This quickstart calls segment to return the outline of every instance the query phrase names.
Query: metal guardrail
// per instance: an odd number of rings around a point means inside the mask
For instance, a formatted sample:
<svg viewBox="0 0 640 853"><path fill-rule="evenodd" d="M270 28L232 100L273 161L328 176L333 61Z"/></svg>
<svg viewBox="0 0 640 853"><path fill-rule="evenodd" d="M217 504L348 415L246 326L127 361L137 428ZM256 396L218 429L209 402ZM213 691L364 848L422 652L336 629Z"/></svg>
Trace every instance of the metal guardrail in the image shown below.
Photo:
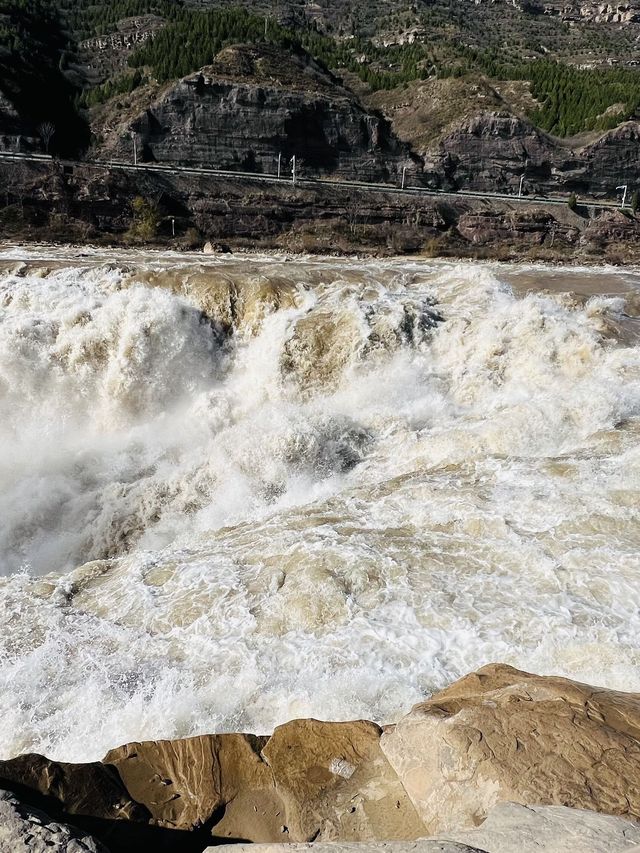
<svg viewBox="0 0 640 853"><path fill-rule="evenodd" d="M133 164L116 161L93 160L77 161L55 158L51 155L43 154L30 154L15 152L0 152L0 160L20 160L30 162L53 162L72 167L91 167L121 171L150 172L162 172L172 174L184 174L207 175L259 182L283 184L292 184L292 179L287 176L268 175L263 173L246 172L211 168L182 166L173 166L157 163L143 163ZM391 184L328 179L329 178L304 178L296 175L295 186L304 185L310 186L317 185L361 189L371 192L383 192L405 195L419 195L431 197L440 197L498 200L519 204L529 204L538 203L558 205L567 205L570 196L525 196L469 190L450 191L431 189L423 187L398 187ZM582 199L580 203L595 207L621 209L621 204L613 201L600 201L593 199Z"/></svg>

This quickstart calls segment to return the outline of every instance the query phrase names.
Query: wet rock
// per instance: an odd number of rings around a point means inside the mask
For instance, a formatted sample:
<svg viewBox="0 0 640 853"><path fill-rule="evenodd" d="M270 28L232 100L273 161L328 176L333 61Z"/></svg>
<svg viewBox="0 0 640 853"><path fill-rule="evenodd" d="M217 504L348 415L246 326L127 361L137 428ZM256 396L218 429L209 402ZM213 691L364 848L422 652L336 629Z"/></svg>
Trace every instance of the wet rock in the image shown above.
<svg viewBox="0 0 640 853"><path fill-rule="evenodd" d="M54 822L46 813L27 807L7 791L0 791L0 850L4 853L108 853L105 847L97 840L71 826Z"/></svg>
<svg viewBox="0 0 640 853"><path fill-rule="evenodd" d="M383 751L398 774L420 817L432 833L473 826L497 803L507 800L529 805L558 804L636 818L640 815L640 696L591 687L562 678L535 676L504 665L489 665L464 678L419 705L381 738Z"/></svg>

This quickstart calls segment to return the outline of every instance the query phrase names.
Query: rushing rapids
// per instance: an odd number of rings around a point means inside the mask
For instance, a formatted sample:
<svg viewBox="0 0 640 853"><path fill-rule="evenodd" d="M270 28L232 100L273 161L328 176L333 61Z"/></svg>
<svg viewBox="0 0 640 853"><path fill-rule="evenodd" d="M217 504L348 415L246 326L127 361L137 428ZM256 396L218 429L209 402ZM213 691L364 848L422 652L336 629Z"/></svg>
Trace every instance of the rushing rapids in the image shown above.
<svg viewBox="0 0 640 853"><path fill-rule="evenodd" d="M490 659L638 691L640 614L640 347L635 333L640 273L609 270L557 270L414 261L302 260L90 253L78 259L61 250L0 252L0 704L0 754L38 751L63 760L89 760L121 742L226 730L267 731L291 717L391 719L418 699Z"/></svg>

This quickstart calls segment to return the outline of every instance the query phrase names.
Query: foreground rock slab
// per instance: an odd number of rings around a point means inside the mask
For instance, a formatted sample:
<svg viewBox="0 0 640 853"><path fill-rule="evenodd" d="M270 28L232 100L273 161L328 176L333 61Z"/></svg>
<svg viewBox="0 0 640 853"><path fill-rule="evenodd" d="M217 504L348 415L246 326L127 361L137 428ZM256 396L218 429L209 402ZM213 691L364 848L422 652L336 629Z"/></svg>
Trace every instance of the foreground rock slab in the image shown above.
<svg viewBox="0 0 640 853"><path fill-rule="evenodd" d="M450 833L450 838L476 847L488 853L526 853L531 850L540 853L625 853L640 850L640 824L628 819L560 806L524 806L512 803L501 803L492 809L484 822L475 829Z"/></svg>
<svg viewBox="0 0 640 853"><path fill-rule="evenodd" d="M403 788L380 749L381 728L370 722L328 723L312 720L296 720L277 728L271 737L236 734L197 737L183 740L134 743L112 750L104 758L105 765L115 768L129 795L148 810L155 825L183 830L209 826L213 836L259 842L279 840L304 841L318 838L354 840L385 838L416 838L426 832Z"/></svg>
<svg viewBox="0 0 640 853"><path fill-rule="evenodd" d="M563 805L634 818L640 817L640 696L586 686L563 678L535 676L503 665L490 665L462 679L415 708L382 737L382 748L431 835L477 825L497 802L512 801L527 805Z"/></svg>
<svg viewBox="0 0 640 853"><path fill-rule="evenodd" d="M256 845L242 844L224 845L206 848L203 853L258 853L485 853L487 852L460 842L432 839L423 839L418 841L408 842L327 842L280 844L260 844Z"/></svg>
<svg viewBox="0 0 640 853"><path fill-rule="evenodd" d="M527 807L511 803L502 803L492 809L484 823L475 829L454 833L446 838L422 839L411 842L345 843L346 842L284 845L280 844L260 845L239 845L210 848L204 853L299 853L313 849L313 853L470 853L475 850L479 853L638 853L640 849L640 825L627 819L559 806L545 806Z"/></svg>
<svg viewBox="0 0 640 853"><path fill-rule="evenodd" d="M455 844L497 853L524 848L564 851L615 849L606 834L613 832L621 850L640 844L635 821L640 815L640 696L591 687L562 678L536 676L502 665L490 665L464 678L417 706L395 726L383 728L369 721L336 723L297 719L277 728L271 736L244 734L206 735L179 740L132 743L111 750L100 763L67 764L28 754L0 763L0 788L12 792L22 802L99 839L113 853L136 853L148 849L160 853L199 853L211 843L341 843L372 844L397 842ZM565 806L588 810L577 819L562 812Z"/></svg>
<svg viewBox="0 0 640 853"><path fill-rule="evenodd" d="M109 853L106 849L95 839L70 826L55 822L44 813L27 807L7 791L0 791L0 852L5 853Z"/></svg>
<svg viewBox="0 0 640 853"><path fill-rule="evenodd" d="M411 839L423 836L426 831L397 776L380 749L381 728L370 722L327 723L314 720L297 720L278 727L270 738L244 734L208 735L179 740L132 743L111 750L102 761L88 764L64 764L35 754L0 762L0 784L32 805L48 809L60 821L69 819L99 837L113 853L137 852L146 845L176 853L201 851L212 838L258 842L277 841Z"/></svg>

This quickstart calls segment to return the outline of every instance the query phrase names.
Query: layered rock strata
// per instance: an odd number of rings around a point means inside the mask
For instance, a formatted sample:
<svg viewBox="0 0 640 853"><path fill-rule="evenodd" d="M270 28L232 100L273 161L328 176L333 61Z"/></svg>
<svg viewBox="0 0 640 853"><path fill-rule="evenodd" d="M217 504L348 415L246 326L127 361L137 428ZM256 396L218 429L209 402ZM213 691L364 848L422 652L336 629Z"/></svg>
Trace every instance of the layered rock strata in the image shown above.
<svg viewBox="0 0 640 853"><path fill-rule="evenodd" d="M175 248L200 248L210 239L218 250L241 248L331 254L357 251L383 255L425 252L429 256L447 256L572 262L640 262L640 218L630 212L578 205L576 212L564 205L526 204L449 196L401 195L333 186L330 182L293 188L290 180L260 186L235 178L213 175L163 174L148 172L127 174L88 166L67 167L45 163L20 166L0 160L0 202L9 203L3 226L5 238L56 241L129 243L133 198L158 199L160 221L152 244Z"/></svg>
<svg viewBox="0 0 640 853"><path fill-rule="evenodd" d="M366 110L355 95L305 53L285 53L267 45L257 46L240 45L226 48L216 56L212 64L166 88L145 110L119 126L98 128L106 140L103 155L130 160L134 136L140 160L211 167L269 174L292 174L294 157L297 174L301 176L333 175L344 178L380 181L398 177L404 166L418 168L420 162L392 133L388 124L380 115Z"/></svg>
<svg viewBox="0 0 640 853"><path fill-rule="evenodd" d="M444 134L427 150L415 149L425 160L425 179L445 189L468 190L483 192L506 191L515 194L521 190L532 195L574 192L595 197L616 198L616 187L626 183L631 188L635 187L640 161L640 123L635 121L626 122L587 143L561 141L543 132L529 122L508 113L482 112L470 118L464 119Z"/></svg>

